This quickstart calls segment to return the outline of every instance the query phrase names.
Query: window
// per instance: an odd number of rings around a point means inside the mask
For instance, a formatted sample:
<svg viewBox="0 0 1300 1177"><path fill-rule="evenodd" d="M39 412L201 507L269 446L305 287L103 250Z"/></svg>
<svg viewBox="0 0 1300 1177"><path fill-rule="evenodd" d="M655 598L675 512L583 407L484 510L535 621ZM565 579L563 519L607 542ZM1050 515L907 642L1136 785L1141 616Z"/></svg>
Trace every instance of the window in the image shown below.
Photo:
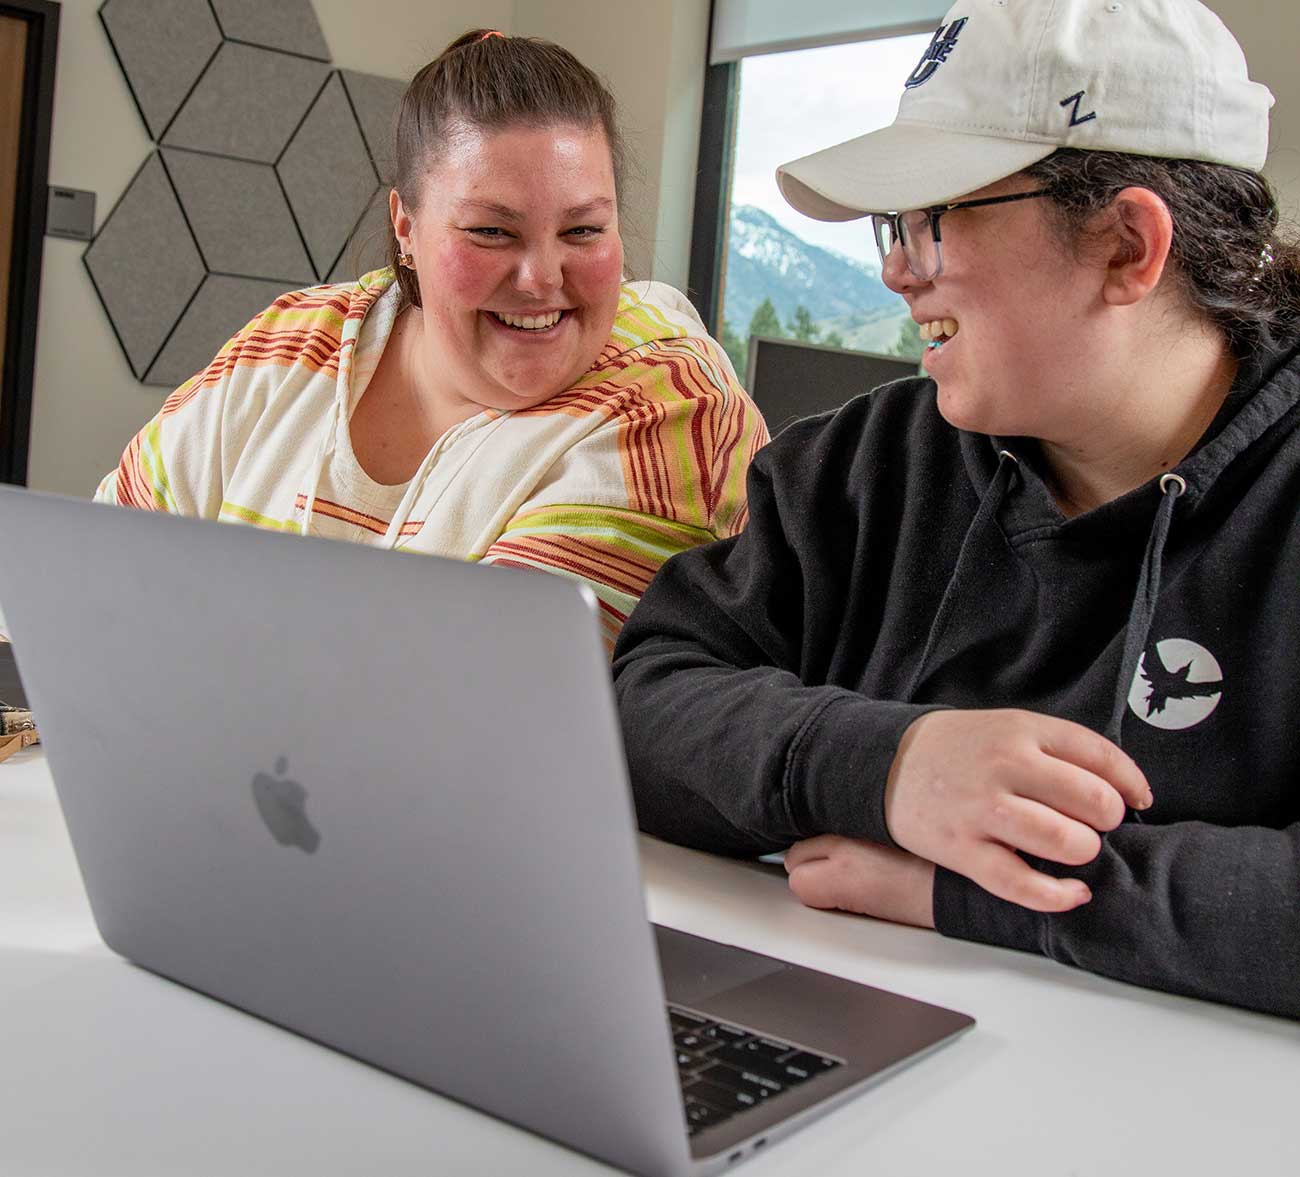
<svg viewBox="0 0 1300 1177"><path fill-rule="evenodd" d="M779 164L889 124L894 118L903 83L928 45L929 33L746 57L735 66L713 66L714 70L735 70L734 136L729 176L724 167L720 194L725 230L708 287L717 299L701 298L737 369L744 376L750 335L781 336L881 354L919 358L923 348L904 302L883 285L876 248L867 219L835 224L810 220L787 205L778 190L774 173ZM698 294L704 283L698 270L692 274L692 289ZM703 209L697 204L697 235Z"/></svg>

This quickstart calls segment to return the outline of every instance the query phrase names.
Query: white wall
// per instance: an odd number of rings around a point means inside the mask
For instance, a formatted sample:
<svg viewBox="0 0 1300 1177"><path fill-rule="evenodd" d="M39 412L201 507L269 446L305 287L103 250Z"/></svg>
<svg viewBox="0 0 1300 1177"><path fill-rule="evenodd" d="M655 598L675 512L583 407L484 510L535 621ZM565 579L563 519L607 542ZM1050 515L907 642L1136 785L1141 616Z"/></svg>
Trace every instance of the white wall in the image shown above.
<svg viewBox="0 0 1300 1177"><path fill-rule="evenodd" d="M1296 0L1206 0L1207 6L1217 13L1243 47L1253 79L1268 85L1276 100L1271 113L1270 153L1264 172L1278 193L1283 212L1291 219L1293 229L1300 230L1300 145L1300 70L1297 57L1297 44L1300 40L1300 2Z"/></svg>
<svg viewBox="0 0 1300 1177"><path fill-rule="evenodd" d="M685 286L708 12L707 0L407 0L313 0L336 66L398 77L409 76L467 28L485 27L544 36L564 44L609 81L621 108L635 166L623 211L633 230L628 243L629 264L637 276L654 276ZM28 475L30 487L78 495L91 494L101 475L114 467L132 434L159 408L166 390L140 385L133 377L82 264L85 243L47 237L45 242ZM49 182L97 192L97 227L103 221L152 147L97 15L99 0L63 0Z"/></svg>

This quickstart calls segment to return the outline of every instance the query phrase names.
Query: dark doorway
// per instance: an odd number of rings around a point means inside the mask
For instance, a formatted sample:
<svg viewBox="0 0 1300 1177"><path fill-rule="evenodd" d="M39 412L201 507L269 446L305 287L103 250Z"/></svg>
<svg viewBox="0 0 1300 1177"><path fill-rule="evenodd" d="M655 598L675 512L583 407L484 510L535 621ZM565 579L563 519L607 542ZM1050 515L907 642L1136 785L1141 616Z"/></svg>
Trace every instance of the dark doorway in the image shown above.
<svg viewBox="0 0 1300 1177"><path fill-rule="evenodd" d="M48 169L59 14L59 4L48 0L0 0L0 481L25 484L26 478L42 250L46 216Z"/></svg>

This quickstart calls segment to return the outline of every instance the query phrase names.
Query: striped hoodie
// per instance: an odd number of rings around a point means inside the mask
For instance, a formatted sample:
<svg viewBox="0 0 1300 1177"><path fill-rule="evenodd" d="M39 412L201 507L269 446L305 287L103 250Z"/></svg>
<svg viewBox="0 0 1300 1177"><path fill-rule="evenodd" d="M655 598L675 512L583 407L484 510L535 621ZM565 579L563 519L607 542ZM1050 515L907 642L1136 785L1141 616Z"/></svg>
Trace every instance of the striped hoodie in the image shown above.
<svg viewBox="0 0 1300 1177"><path fill-rule="evenodd" d="M95 496L99 501L554 573L587 582L599 598L606 641L611 646L628 614L660 564L678 551L738 533L745 523L745 474L751 458L768 437L760 415L686 298L661 282L625 283L610 338L592 367L573 387L526 411L484 411L441 436L409 483L390 487L371 481L352 452L348 422L378 362L395 321L398 290L391 270L379 270L353 283L286 293L232 338L205 369L176 390L128 446L117 469L104 478Z"/></svg>

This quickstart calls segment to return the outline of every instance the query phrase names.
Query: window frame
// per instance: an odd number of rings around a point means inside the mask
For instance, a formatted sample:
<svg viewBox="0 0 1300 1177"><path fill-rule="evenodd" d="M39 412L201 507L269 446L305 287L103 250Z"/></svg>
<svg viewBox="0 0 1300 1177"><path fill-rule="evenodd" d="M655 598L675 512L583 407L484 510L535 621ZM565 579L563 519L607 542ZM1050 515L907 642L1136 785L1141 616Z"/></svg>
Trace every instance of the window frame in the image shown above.
<svg viewBox="0 0 1300 1177"><path fill-rule="evenodd" d="M729 228L730 191L733 177L734 153L739 94L739 62L727 62L706 67L695 191L687 293L711 334L721 340L721 294L724 287Z"/></svg>
<svg viewBox="0 0 1300 1177"><path fill-rule="evenodd" d="M26 485L35 366L37 328L48 198L48 182L60 10L57 0L0 0L0 14L21 20L28 26L15 197L4 364L0 374L0 482Z"/></svg>

